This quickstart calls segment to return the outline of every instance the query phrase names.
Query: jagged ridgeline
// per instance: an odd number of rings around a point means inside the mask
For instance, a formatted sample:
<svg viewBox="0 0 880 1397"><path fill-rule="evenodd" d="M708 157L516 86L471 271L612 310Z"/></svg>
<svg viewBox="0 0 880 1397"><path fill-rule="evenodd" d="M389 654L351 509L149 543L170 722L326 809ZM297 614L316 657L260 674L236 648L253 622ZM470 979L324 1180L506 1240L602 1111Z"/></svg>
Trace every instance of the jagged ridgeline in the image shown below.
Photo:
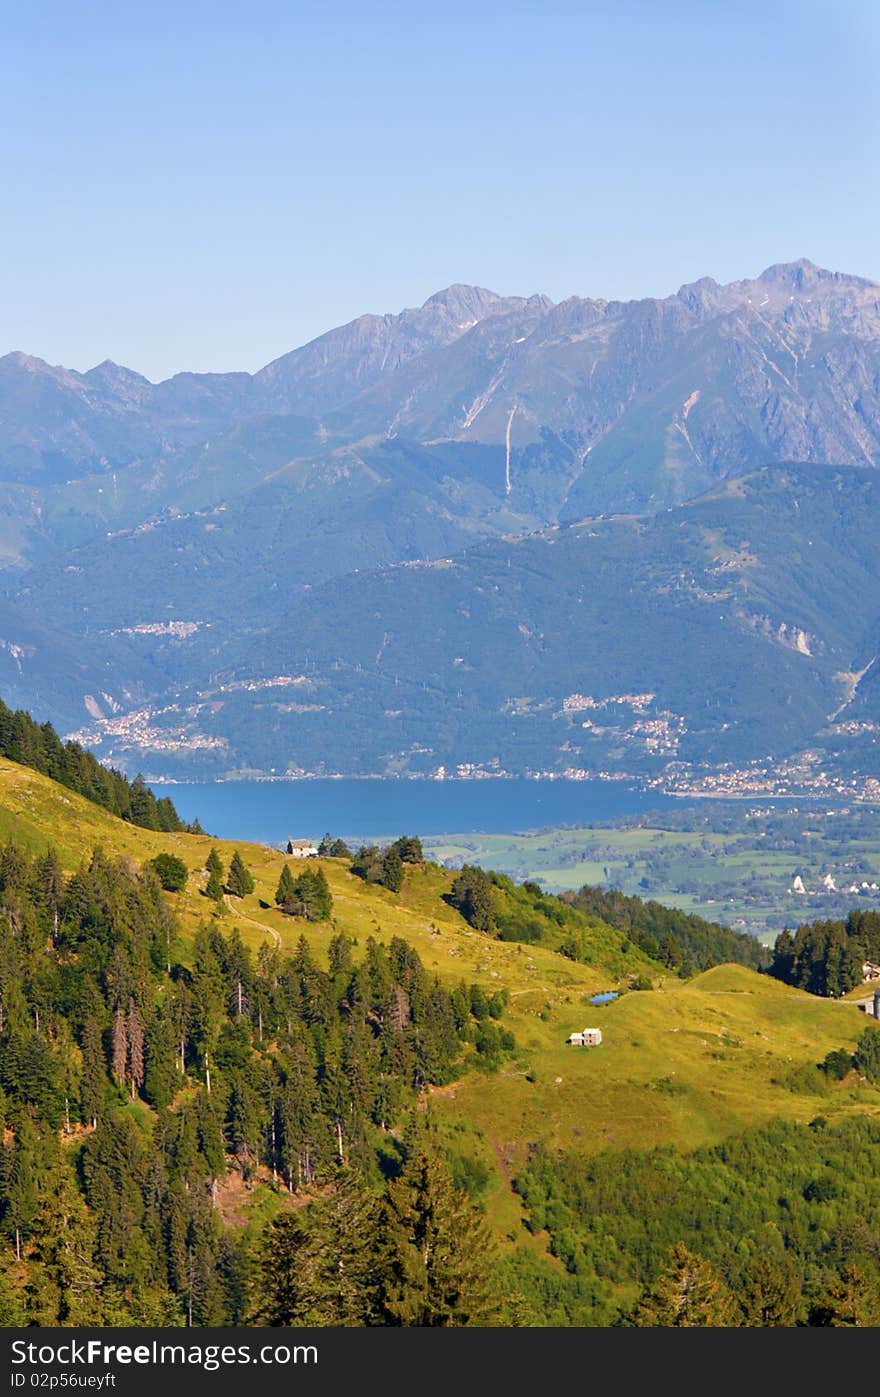
<svg viewBox="0 0 880 1397"><path fill-rule="evenodd" d="M165 832L202 832L197 820L191 826L181 820L171 800L166 797L157 798L139 775L131 782L118 770L104 766L77 742L63 742L50 723L39 724L24 710L12 710L0 699L0 756L34 769L123 819L144 828Z"/></svg>

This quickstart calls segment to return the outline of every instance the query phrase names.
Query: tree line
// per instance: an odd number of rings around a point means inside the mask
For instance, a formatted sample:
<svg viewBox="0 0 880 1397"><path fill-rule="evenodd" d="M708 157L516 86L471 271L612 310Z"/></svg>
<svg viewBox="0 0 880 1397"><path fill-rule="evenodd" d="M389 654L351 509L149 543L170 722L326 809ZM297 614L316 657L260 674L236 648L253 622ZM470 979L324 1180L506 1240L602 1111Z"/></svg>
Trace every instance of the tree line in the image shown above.
<svg viewBox="0 0 880 1397"><path fill-rule="evenodd" d="M880 912L862 909L852 911L845 921L819 921L799 926L794 933L785 930L776 939L770 971L777 978L817 995L839 997L863 982L863 966L866 961L880 962Z"/></svg>
<svg viewBox="0 0 880 1397"><path fill-rule="evenodd" d="M561 895L572 905L622 931L648 956L685 977L728 961L739 963L758 969L767 966L769 955L754 937L654 901L626 895L618 890L607 890L585 884L578 892Z"/></svg>
<svg viewBox="0 0 880 1397"><path fill-rule="evenodd" d="M0 700L0 756L36 770L130 823L156 831L204 833L197 820L190 825L181 820L171 800L166 797L157 798L139 775L131 782L119 771L104 766L89 752L76 742L63 742L50 723L39 724L24 710L12 710Z"/></svg>

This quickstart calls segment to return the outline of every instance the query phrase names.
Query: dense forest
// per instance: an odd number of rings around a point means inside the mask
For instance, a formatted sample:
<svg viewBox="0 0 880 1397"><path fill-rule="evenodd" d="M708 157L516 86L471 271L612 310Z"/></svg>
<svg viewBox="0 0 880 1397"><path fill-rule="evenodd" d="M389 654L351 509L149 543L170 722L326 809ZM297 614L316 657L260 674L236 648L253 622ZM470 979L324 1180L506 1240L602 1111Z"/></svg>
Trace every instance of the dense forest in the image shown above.
<svg viewBox="0 0 880 1397"><path fill-rule="evenodd" d="M171 800L167 797L157 798L139 775L131 782L119 771L103 766L92 754L75 742L63 742L50 723L39 724L24 710L12 710L0 700L0 756L38 771L123 819L145 828L167 832L202 832L197 820L190 826L181 820Z"/></svg>
<svg viewBox="0 0 880 1397"><path fill-rule="evenodd" d="M256 956L212 917L185 948L156 871L96 852L68 879L52 850L33 858L10 842L0 852L0 1309L4 1324L187 1324L328 1322L443 1323L488 1322L495 1310L483 1224L452 1183L438 1147L412 1125L425 1086L449 1081L469 1063L492 1072L515 1047L500 1022L505 999L464 983L449 990L426 972L415 950L399 938L358 948L342 934L329 934L327 970L320 967L303 937L291 957L264 943ZM324 1275L328 1231L356 1248L378 1228L384 1239L357 1294L346 1299ZM234 1178L265 1184L269 1225L265 1233L224 1224L223 1199ZM291 1213L285 1201L306 1192L314 1202ZM291 1260L286 1283L277 1263L281 1256ZM261 1266L278 1282L263 1284Z"/></svg>
<svg viewBox="0 0 880 1397"><path fill-rule="evenodd" d="M769 958L763 947L753 937L657 902L587 885L574 894L562 894L563 898L579 909L623 931L647 955L686 976L726 961L732 961L758 968L765 966Z"/></svg>
<svg viewBox="0 0 880 1397"><path fill-rule="evenodd" d="M863 982L863 966L865 961L880 962L880 912L856 910L851 912L845 921L820 921L799 926L795 933L784 931L776 939L770 971L777 978L817 995L836 997L845 994Z"/></svg>
<svg viewBox="0 0 880 1397"><path fill-rule="evenodd" d="M717 1146L685 1154L672 1147L610 1152L589 1156L571 1151L557 1153L537 1144L514 1183L527 1209L530 1229L549 1231L551 1249L564 1265L565 1278L547 1273L538 1279L534 1265L521 1253L518 1272L544 1287L549 1324L700 1326L880 1325L880 1121L862 1116L830 1127L819 1117L808 1126L778 1121ZM880 1029L867 1029L880 1043Z"/></svg>

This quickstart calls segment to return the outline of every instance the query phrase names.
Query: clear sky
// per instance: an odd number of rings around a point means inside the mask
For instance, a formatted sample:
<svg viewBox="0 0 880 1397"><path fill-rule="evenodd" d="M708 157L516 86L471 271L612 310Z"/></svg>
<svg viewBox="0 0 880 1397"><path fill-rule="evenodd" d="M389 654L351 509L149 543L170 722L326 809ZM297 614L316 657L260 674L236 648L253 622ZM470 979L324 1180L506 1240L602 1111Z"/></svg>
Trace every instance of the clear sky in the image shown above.
<svg viewBox="0 0 880 1397"><path fill-rule="evenodd" d="M30 0L4 9L0 47L2 178L0 185L0 353L16 348L83 370L108 356L157 379L180 369L253 369L362 311L398 311L456 280L508 293L629 297L670 292L704 274L725 280L754 275L770 263L806 256L825 266L880 278L880 96L880 0L445 0L303 0L176 0L134 4Z"/></svg>

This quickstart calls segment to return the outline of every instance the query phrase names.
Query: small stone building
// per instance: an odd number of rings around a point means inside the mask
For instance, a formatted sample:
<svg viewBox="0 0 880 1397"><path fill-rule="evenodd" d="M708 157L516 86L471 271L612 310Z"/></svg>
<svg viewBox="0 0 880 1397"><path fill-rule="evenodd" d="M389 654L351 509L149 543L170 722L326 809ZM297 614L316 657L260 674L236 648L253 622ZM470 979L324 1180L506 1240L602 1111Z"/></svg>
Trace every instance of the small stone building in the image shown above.
<svg viewBox="0 0 880 1397"><path fill-rule="evenodd" d="M569 1044L580 1046L598 1046L602 1041L602 1031L598 1028L586 1028L581 1032L576 1032L571 1034L569 1040Z"/></svg>
<svg viewBox="0 0 880 1397"><path fill-rule="evenodd" d="M318 848L312 844L310 840L305 839L291 840L288 841L286 853L295 858L315 858L319 856Z"/></svg>

